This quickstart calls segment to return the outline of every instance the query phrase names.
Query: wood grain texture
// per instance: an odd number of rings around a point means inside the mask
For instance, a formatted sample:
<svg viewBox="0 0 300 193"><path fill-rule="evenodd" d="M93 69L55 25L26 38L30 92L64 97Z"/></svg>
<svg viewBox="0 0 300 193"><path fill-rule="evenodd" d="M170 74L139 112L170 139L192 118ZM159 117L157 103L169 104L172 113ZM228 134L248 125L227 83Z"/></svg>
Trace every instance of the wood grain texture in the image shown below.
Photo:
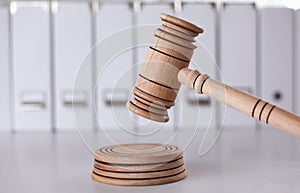
<svg viewBox="0 0 300 193"><path fill-rule="evenodd" d="M258 120L266 123L285 132L289 133L298 137L300 137L300 117L297 116L274 105L260 99L252 95L233 88L225 84L210 78L206 76L195 70L190 70L187 68L183 68L178 74L178 79L181 83L186 85L200 94L205 94L217 100L222 102L227 105L240 111ZM198 78L200 77L207 77L205 78Z"/></svg>
<svg viewBox="0 0 300 193"><path fill-rule="evenodd" d="M149 119L156 121L165 122L169 120L167 109L173 106L181 84L185 84L188 88L193 89L200 94L205 94L259 120L271 125L276 128L294 135L300 137L300 117L293 114L247 93L240 91L222 83L212 79L207 75L201 73L196 70L192 70L188 69L188 65L192 57L195 48L194 39L198 34L204 32L201 28L185 21L169 15L161 14L162 26L155 31L154 38L143 66L140 75L137 80L134 91L135 96L138 96L139 103L134 100L128 103L128 108L135 113ZM149 107L153 104L156 106L164 105L166 109L157 110ZM141 102L143 100L148 101L145 103ZM135 93L138 89L139 93Z"/></svg>
<svg viewBox="0 0 300 193"><path fill-rule="evenodd" d="M113 164L96 161L95 159L94 166L97 168L108 171L121 172L146 172L166 170L184 165L184 163L183 158L179 158L179 159L169 162L153 164L141 164L137 165L119 164Z"/></svg>
<svg viewBox="0 0 300 193"><path fill-rule="evenodd" d="M165 104L161 103L156 102L158 103L152 103L148 100L141 98L137 95L135 93L135 99L143 103L144 104L148 105L147 106L162 110L166 110L170 108L170 106L165 106L163 105Z"/></svg>
<svg viewBox="0 0 300 193"><path fill-rule="evenodd" d="M161 13L160 16L160 18L164 21L168 23L170 23L187 30L191 32L196 35L191 35L195 37L196 36L200 33L203 33L204 31L204 30L196 25L193 24L187 21L179 19L178 18L167 14Z"/></svg>
<svg viewBox="0 0 300 193"><path fill-rule="evenodd" d="M195 40L193 36L187 35L184 33L179 31L165 26L161 26L159 29L166 32L167 33L172 34L182 39L186 40L190 42L195 42Z"/></svg>
<svg viewBox="0 0 300 193"><path fill-rule="evenodd" d="M95 159L103 162L117 164L132 164L136 165L143 164L147 164L162 163L169 162L173 160L177 159L183 156L183 153L180 148L172 145L162 144L153 144L150 143L146 144L127 144L107 146L101 148L95 152Z"/></svg>
<svg viewBox="0 0 300 193"><path fill-rule="evenodd" d="M181 85L179 81L178 83L177 76L179 70L188 66L196 46L194 37L203 32L203 29L186 21L165 14L161 14L162 26L155 31L153 40L146 56L135 85L134 92L135 99L134 99L127 104L128 109L139 115L152 120L162 122L167 122L169 119L167 109L173 106Z"/></svg>
<svg viewBox="0 0 300 193"><path fill-rule="evenodd" d="M169 120L169 115L165 116L151 112L146 109L145 109L140 106L135 105L132 101L131 101L127 103L127 108L131 111L141 116L150 120L156 121L159 122L168 122ZM166 110L165 110L166 112L168 111Z"/></svg>
<svg viewBox="0 0 300 193"><path fill-rule="evenodd" d="M128 144L105 146L96 151L94 157L94 167L92 173L92 178L96 181L110 184L134 186L163 184L178 181L186 177L186 173L183 158L183 152L177 147L172 145L162 144L147 143L143 144Z"/></svg>
<svg viewBox="0 0 300 193"><path fill-rule="evenodd" d="M158 96L162 99L165 100L169 100L174 101L177 95L178 90L175 90L170 87L168 86L170 85L165 85L165 86L156 81L148 81L151 79L145 79L144 77L138 76L137 78L136 87L145 92L151 92L153 96Z"/></svg>
<svg viewBox="0 0 300 193"><path fill-rule="evenodd" d="M164 109L157 108L150 106L152 105L147 105L147 104L142 102L135 98L135 100L134 98L131 102L137 106L141 107L141 108L146 110L147 111L151 113L157 114L163 116L167 116L168 114L166 110Z"/></svg>
<svg viewBox="0 0 300 193"><path fill-rule="evenodd" d="M178 167L160 171L144 172L122 172L108 171L100 169L95 167L93 170L94 173L102 176L114 178L127 179L149 179L166 177L174 175L176 175L179 173L183 172L185 169L185 167L183 165Z"/></svg>
<svg viewBox="0 0 300 193"><path fill-rule="evenodd" d="M184 171L178 174L166 177L157 178L147 179L142 179L136 180L132 179L128 179L112 178L103 176L93 173L92 174L92 178L96 181L100 182L114 185L133 186L141 186L158 185L176 182L181 180L187 177L186 171Z"/></svg>
<svg viewBox="0 0 300 193"><path fill-rule="evenodd" d="M168 109L173 106L175 105L174 101L167 100L160 98L157 96L152 95L145 92L141 90L136 87L134 89L134 95L137 96L142 99L146 100L155 105L163 106L164 107Z"/></svg>

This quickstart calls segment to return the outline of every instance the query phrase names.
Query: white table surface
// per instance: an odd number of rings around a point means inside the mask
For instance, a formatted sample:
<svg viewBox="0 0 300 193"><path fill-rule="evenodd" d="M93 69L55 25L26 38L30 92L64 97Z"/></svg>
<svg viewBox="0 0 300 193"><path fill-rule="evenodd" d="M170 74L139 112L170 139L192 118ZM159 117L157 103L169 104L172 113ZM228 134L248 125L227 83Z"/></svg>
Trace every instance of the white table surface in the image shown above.
<svg viewBox="0 0 300 193"><path fill-rule="evenodd" d="M59 133L55 134L43 133L28 133L16 134L0 133L0 192L11 193L33 193L37 192L52 193L107 192L111 193L123 191L132 193L136 192L153 193L183 192L188 193L199 192L212 193L216 192L229 193L235 192L242 193L300 193L300 140L278 131L266 129L262 130L247 128L237 128L232 130L227 129L221 133L221 137L211 151L203 157L198 157L199 141L197 135L185 150L184 154L188 177L182 181L165 185L142 187L129 187L108 185L96 182L91 179L91 172L93 165L93 155L84 144L77 133ZM88 134L95 140L86 144L96 143L100 147L109 143L101 132ZM155 140L135 137L123 139L121 135L118 140L122 143L132 142L155 141ZM114 137L119 135L114 133Z"/></svg>

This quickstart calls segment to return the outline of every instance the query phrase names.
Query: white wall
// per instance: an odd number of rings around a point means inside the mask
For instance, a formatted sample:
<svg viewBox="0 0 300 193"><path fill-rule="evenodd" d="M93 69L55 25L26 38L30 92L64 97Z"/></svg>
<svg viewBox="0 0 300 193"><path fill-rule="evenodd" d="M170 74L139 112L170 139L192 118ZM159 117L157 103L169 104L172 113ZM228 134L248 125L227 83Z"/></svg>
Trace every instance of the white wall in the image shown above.
<svg viewBox="0 0 300 193"><path fill-rule="evenodd" d="M45 130L49 131L53 128L51 114L52 107L51 100L51 89L50 50L50 35L49 10L44 7L45 3L41 3L35 7L25 4L18 8L17 12L12 15L12 34L13 62L15 82L14 92L15 110L15 126L17 131L34 130Z"/></svg>
<svg viewBox="0 0 300 193"><path fill-rule="evenodd" d="M296 89L295 101L296 103L296 112L300 117L300 10L297 10L295 14L296 18L296 31L295 29L296 46L295 45L296 50L294 52L296 60L295 66L296 68L295 75L296 85L295 83Z"/></svg>
<svg viewBox="0 0 300 193"><path fill-rule="evenodd" d="M257 59L257 55L256 51L257 47L256 42L257 38L256 19L256 8L251 4L240 5L234 4L225 4L220 14L220 57L221 75L224 82L233 87L244 91L253 95L257 95L256 83L257 85L257 70L256 65ZM226 107L224 125L229 127L234 126L242 126L255 127L255 121L247 115L241 113L234 109Z"/></svg>
<svg viewBox="0 0 300 193"><path fill-rule="evenodd" d="M0 88L1 92L0 103L0 131L9 131L10 129L10 101L9 97L10 89L9 91L10 86L9 79L10 79L9 56L9 8L0 6L0 25L1 23L0 32Z"/></svg>
<svg viewBox="0 0 300 193"><path fill-rule="evenodd" d="M58 3L57 10L54 14L54 41L55 85L56 119L55 128L59 130L76 130L77 126L77 121L74 116L73 111L75 111L82 119L84 123L79 123L81 129L90 129L94 128L92 115L94 109L92 103L92 97L93 93L92 82L93 75L92 74L92 64L86 66L89 68L84 70L86 71L85 78L85 83L80 87L76 86L74 91L74 86L77 73L82 66L82 63L90 57L89 53L92 43L91 32L92 28L91 23L91 10L89 4L84 2L80 2L76 3L72 2L61 2L63 3Z"/></svg>

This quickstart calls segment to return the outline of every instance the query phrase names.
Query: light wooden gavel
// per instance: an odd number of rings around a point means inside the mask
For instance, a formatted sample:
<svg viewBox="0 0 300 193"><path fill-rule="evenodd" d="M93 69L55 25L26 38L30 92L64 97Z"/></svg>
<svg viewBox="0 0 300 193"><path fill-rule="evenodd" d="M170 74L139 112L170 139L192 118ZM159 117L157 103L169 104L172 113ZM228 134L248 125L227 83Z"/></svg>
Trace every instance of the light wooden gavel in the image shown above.
<svg viewBox="0 0 300 193"><path fill-rule="evenodd" d="M154 39L149 49L143 65L138 76L134 91L134 97L127 105L131 111L148 119L161 122L167 122L169 119L167 109L173 106L178 92L182 83L192 90L193 89L198 93L207 95L257 119L273 126L281 130L300 137L300 117L286 111L256 97L233 88L215 80L204 74L202 74L196 70L191 70L187 68L192 57L193 51L196 47L194 44L194 39L199 33L203 33L203 29L188 22L166 14L161 14L162 26L155 31Z"/></svg>

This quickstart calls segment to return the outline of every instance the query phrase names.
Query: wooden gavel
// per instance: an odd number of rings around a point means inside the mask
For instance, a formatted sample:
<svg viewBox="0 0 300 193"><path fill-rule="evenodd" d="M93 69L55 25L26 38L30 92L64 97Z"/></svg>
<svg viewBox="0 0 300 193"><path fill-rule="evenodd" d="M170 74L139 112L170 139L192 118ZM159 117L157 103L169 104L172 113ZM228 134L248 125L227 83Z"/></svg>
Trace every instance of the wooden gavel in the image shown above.
<svg viewBox="0 0 300 193"><path fill-rule="evenodd" d="M131 111L148 119L161 122L167 122L169 119L167 109L173 106L178 92L182 83L192 90L193 89L198 93L207 95L257 119L273 126L281 130L300 137L300 117L297 116L247 93L240 91L215 80L211 78L206 74L202 74L196 70L191 70L187 68L191 59L195 48L194 39L199 33L203 33L203 29L186 21L177 18L166 14L161 14L162 26L156 30L153 41L149 49L143 65L138 76L134 91L134 97L127 105Z"/></svg>

